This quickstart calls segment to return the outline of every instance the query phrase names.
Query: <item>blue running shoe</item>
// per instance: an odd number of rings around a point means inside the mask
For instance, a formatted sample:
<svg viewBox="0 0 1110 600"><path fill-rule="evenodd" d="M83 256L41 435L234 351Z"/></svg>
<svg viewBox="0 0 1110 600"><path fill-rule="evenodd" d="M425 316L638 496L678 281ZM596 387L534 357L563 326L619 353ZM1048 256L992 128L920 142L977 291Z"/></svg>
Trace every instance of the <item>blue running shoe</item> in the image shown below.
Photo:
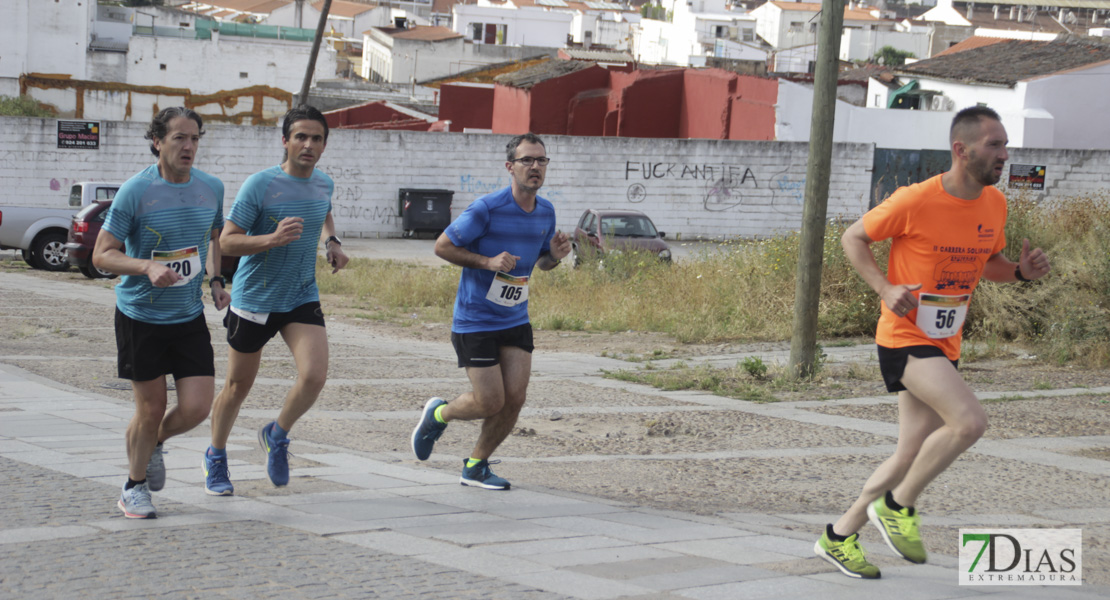
<svg viewBox="0 0 1110 600"><path fill-rule="evenodd" d="M234 491L233 485L230 481L227 456L212 457L206 451L202 463L202 467L205 477L205 491L208 495L221 496L228 496L233 495Z"/></svg>
<svg viewBox="0 0 1110 600"><path fill-rule="evenodd" d="M152 503L151 494L148 483L144 483L136 485L130 489L123 490L117 505L127 518L140 519L147 519L156 518L156 511Z"/></svg>
<svg viewBox="0 0 1110 600"><path fill-rule="evenodd" d="M492 473L490 466L492 464L499 464L499 460L492 461L482 460L472 467L467 466L468 460L463 458L464 465L460 481L461 485L476 487L493 490L508 490L511 484L506 480Z"/></svg>
<svg viewBox="0 0 1110 600"><path fill-rule="evenodd" d="M272 422L260 428L258 436L261 447L267 454L267 473L274 486L282 487L288 484L289 480L288 453L289 439L272 440L270 434L276 422Z"/></svg>
<svg viewBox="0 0 1110 600"><path fill-rule="evenodd" d="M423 410L421 419L412 434L411 441L412 448L417 458L422 461L427 460L432 453L435 443L442 434L447 425L435 420L435 410L446 403L442 398L434 397L427 402Z"/></svg>

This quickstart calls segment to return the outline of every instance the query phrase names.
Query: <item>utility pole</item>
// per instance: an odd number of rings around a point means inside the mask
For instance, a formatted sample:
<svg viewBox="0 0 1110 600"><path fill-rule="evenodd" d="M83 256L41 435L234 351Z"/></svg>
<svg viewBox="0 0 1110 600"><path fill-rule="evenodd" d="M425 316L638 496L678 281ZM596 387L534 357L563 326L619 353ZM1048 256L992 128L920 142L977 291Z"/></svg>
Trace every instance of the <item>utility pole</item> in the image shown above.
<svg viewBox="0 0 1110 600"><path fill-rule="evenodd" d="M295 105L303 104L307 103L308 95L314 69L327 20L332 0L324 0L324 4L322 8L309 60L300 92L296 101Z"/></svg>
<svg viewBox="0 0 1110 600"><path fill-rule="evenodd" d="M809 377L815 374L816 360L816 344L823 252L834 126L840 40L843 28L844 0L823 0L818 37L818 50L815 74L811 125L801 234L797 270L793 329L789 369L790 375L796 378Z"/></svg>

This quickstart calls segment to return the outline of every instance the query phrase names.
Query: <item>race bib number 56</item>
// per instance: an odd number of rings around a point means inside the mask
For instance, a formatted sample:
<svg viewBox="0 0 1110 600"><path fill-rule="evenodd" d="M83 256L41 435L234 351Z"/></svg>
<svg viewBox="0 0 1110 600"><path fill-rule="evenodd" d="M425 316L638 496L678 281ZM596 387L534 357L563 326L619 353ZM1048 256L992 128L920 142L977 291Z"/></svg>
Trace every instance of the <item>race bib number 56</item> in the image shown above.
<svg viewBox="0 0 1110 600"><path fill-rule="evenodd" d="M929 338L938 339L950 337L959 332L966 317L970 295L956 295L952 296L922 293L919 298L919 304L917 310L916 324Z"/></svg>
<svg viewBox="0 0 1110 600"><path fill-rule="evenodd" d="M202 271L198 246L192 246L180 249L167 251L152 251L152 260L175 271L182 278L170 287L175 287L187 285L191 281Z"/></svg>
<svg viewBox="0 0 1110 600"><path fill-rule="evenodd" d="M528 277L515 277L503 272L497 272L485 299L499 305L509 307L524 303L528 298Z"/></svg>

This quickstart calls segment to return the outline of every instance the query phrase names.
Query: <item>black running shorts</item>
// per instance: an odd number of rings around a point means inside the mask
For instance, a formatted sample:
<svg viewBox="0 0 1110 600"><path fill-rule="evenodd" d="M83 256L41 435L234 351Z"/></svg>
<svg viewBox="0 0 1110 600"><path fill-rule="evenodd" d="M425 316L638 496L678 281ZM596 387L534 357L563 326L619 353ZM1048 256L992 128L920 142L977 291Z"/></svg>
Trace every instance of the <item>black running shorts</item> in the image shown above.
<svg viewBox="0 0 1110 600"><path fill-rule="evenodd" d="M518 347L530 353L534 351L533 334L530 322L522 325L502 330L482 332L460 333L452 332L451 339L457 354L459 367L489 367L499 364L500 348L506 346Z"/></svg>
<svg viewBox="0 0 1110 600"><path fill-rule="evenodd" d="M938 347L930 345L922 345L897 348L889 348L878 345L878 357L881 373L888 392L898 392L907 390L901 381L909 356L917 358L945 357L943 350ZM954 367L958 368L958 360L951 361Z"/></svg>
<svg viewBox="0 0 1110 600"><path fill-rule="evenodd" d="M135 381L149 381L170 373L177 380L193 376L214 376L214 357L210 335L203 312L191 321L177 324L153 324L133 319L121 312L117 307L115 313L115 324L119 378Z"/></svg>
<svg viewBox="0 0 1110 600"><path fill-rule="evenodd" d="M321 305L318 301L303 304L287 312L269 313L265 325L248 320L233 312L229 307L223 323L227 329L227 340L232 349L242 353L254 353L259 351L285 326L292 323L326 326Z"/></svg>

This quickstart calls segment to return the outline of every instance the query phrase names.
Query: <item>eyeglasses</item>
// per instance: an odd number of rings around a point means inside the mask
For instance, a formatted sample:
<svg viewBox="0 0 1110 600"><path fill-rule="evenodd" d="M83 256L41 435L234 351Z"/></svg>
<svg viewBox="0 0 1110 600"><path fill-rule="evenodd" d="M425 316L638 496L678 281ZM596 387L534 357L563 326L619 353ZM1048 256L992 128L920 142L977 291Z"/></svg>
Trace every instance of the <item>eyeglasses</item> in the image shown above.
<svg viewBox="0 0 1110 600"><path fill-rule="evenodd" d="M530 167L537 163L539 166L544 167L548 165L551 159L548 157L536 157L526 156L510 160L509 162L518 162L526 167Z"/></svg>

